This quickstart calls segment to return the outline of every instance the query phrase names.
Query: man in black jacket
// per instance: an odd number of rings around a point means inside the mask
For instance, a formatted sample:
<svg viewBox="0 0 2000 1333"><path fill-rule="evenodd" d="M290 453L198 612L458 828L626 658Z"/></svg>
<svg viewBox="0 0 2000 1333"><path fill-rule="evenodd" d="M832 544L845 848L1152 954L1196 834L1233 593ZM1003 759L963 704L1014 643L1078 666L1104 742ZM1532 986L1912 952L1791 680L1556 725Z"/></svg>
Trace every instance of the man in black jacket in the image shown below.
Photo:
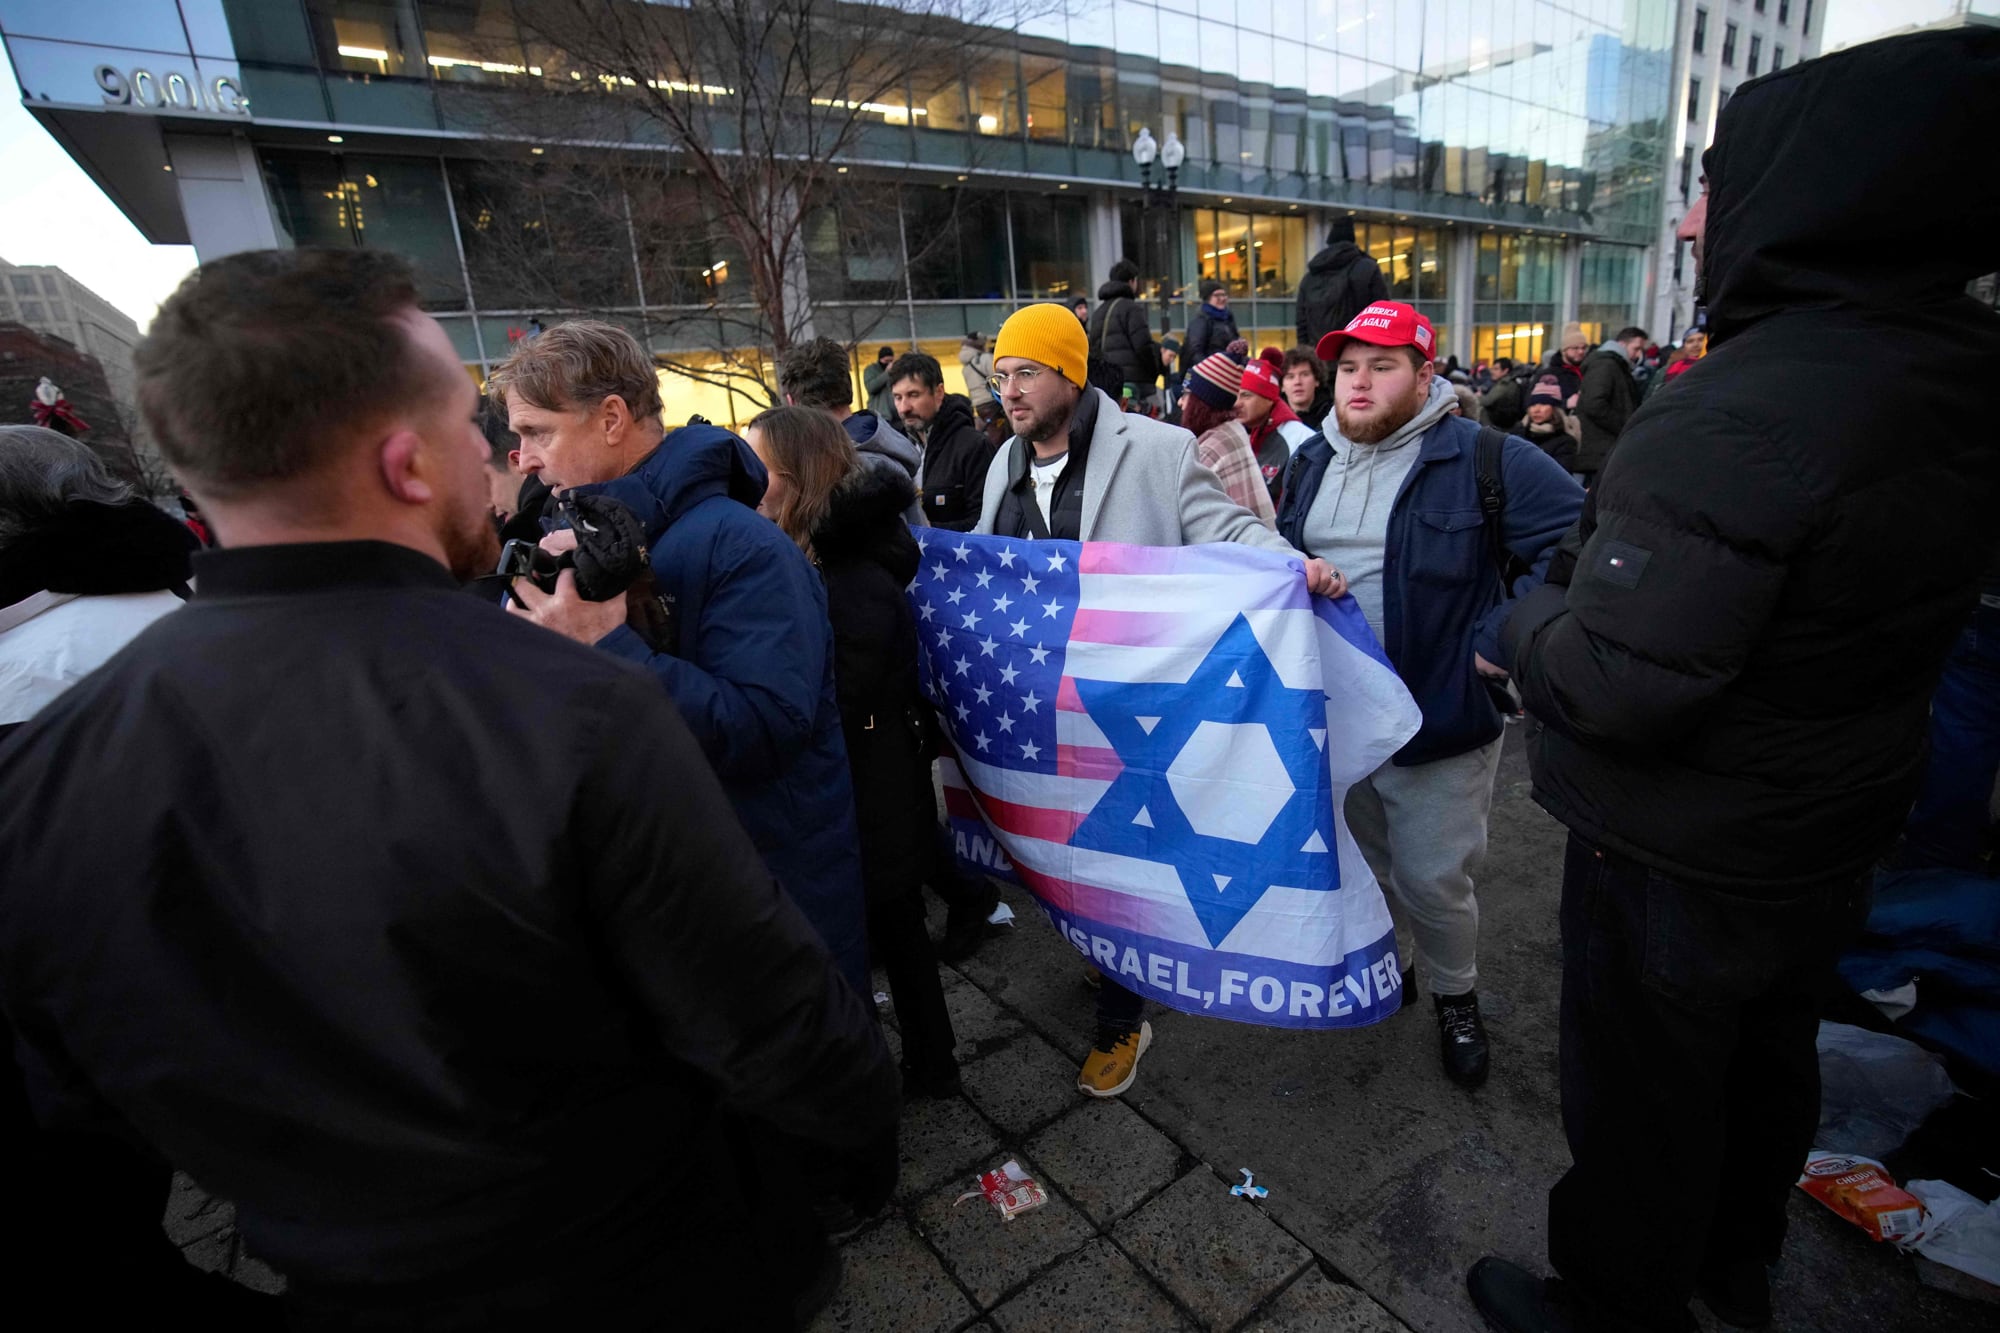
<svg viewBox="0 0 2000 1333"><path fill-rule="evenodd" d="M1154 342L1147 314L1132 285L1139 271L1130 260L1120 260L1110 269L1109 280L1098 289L1098 306L1091 312L1086 328L1090 355L1109 364L1122 383L1135 385L1140 402L1151 398L1160 373L1159 346ZM1116 397L1116 386L1106 386Z"/></svg>
<svg viewBox="0 0 2000 1333"><path fill-rule="evenodd" d="M1357 246L1353 220L1344 216L1335 220L1326 239L1326 247L1313 256L1297 290L1296 313L1298 343L1312 348L1331 331L1343 329L1363 308L1388 296L1388 286L1376 261Z"/></svg>
<svg viewBox="0 0 2000 1333"><path fill-rule="evenodd" d="M0 985L44 1123L97 1125L137 1137L234 1205L243 1240L287 1275L296 1317L313 1328L786 1327L820 1248L770 1254L782 1231L752 1215L722 1116L748 1117L837 1150L882 1140L897 1116L896 1074L868 1007L834 971L825 946L765 870L689 731L652 677L457 591L495 558L473 388L442 328L421 312L408 264L381 251L303 250L239 254L204 265L161 309L137 357L140 400L169 463L210 513L225 548L197 561L197 594L15 735L0 760Z"/></svg>
<svg viewBox="0 0 2000 1333"><path fill-rule="evenodd" d="M1590 353L1583 361L1576 414L1583 431L1576 466L1579 481L1589 487L1603 468L1643 396L1633 370L1643 354L1647 333L1634 325L1623 329L1612 339Z"/></svg>
<svg viewBox="0 0 2000 1333"><path fill-rule="evenodd" d="M1191 317L1180 360L1188 373L1209 355L1230 350L1242 338L1234 315L1229 309L1230 296L1227 286L1216 278L1202 280L1198 288L1201 303Z"/></svg>
<svg viewBox="0 0 2000 1333"><path fill-rule="evenodd" d="M1869 866L1894 839L1919 783L1928 704L1948 648L1974 602L2000 506L2000 453L1986 420L1986 383L2000 356L2000 318L1964 294L1968 280L1990 269L2000 207L1995 175L1962 168L1992 158L1990 127L2000 119L2000 31L1962 29L1872 42L1776 73L1739 88L1705 157L1707 195L1685 219L1710 315L1713 353L1635 415L1578 528L1572 568L1518 603L1504 634L1507 662L1536 721L1530 752L1536 799L1570 828L1562 901L1561 1087L1572 1167L1551 1192L1548 1232L1557 1285L1490 1258L1472 1270L1471 1293L1495 1328L1683 1328L1696 1291L1721 1320L1750 1328L1770 1319L1767 1265L1779 1257L1787 1203L1818 1121L1817 986L1863 911ZM1854 238L1902 234L1909 178L1934 183L1933 209L1953 222L1886 266Z"/></svg>
<svg viewBox="0 0 2000 1333"><path fill-rule="evenodd" d="M907 352L892 363L889 373L897 418L907 435L922 448L918 479L923 514L932 527L968 532L978 517L985 474L997 447L988 441L974 420L971 403L965 396L945 392L941 363L924 352Z"/></svg>

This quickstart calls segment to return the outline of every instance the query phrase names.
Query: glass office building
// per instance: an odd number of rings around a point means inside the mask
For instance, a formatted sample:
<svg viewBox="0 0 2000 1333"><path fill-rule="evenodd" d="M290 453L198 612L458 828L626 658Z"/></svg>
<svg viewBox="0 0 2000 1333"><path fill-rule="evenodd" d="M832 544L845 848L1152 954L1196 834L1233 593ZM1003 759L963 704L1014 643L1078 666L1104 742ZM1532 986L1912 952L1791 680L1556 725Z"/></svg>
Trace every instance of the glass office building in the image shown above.
<svg viewBox="0 0 2000 1333"><path fill-rule="evenodd" d="M812 234L811 304L820 331L897 346L920 343L947 363L965 330L992 330L1018 302L1093 296L1113 260L1128 255L1143 266L1145 290L1181 328L1201 278L1223 281L1253 344L1292 344L1294 290L1334 217L1350 216L1397 298L1414 302L1439 325L1443 349L1467 360L1541 354L1571 317L1605 330L1646 308L1668 163L1674 0L1075 0L1071 12L1005 29L968 24L959 37L972 59L949 76L909 69L903 99L884 98L854 148L852 170L883 185L905 252L842 263L839 227ZM493 131L492 98L548 80L580 79L563 50L524 37L503 0L0 0L0 28L28 107L153 241L192 243L203 258L263 244L383 246L408 255L470 367L496 363L531 316L558 317L562 305L519 281L494 230L511 225L495 161L536 151ZM696 327L668 317L691 303L741 300L742 257L719 252L695 270L654 261L647 236L632 236L627 261L611 246L570 297L572 306L669 329L660 351L698 357ZM1142 128L1187 145L1175 200L1145 192L1130 147ZM688 89L723 104L733 92L690 75Z"/></svg>

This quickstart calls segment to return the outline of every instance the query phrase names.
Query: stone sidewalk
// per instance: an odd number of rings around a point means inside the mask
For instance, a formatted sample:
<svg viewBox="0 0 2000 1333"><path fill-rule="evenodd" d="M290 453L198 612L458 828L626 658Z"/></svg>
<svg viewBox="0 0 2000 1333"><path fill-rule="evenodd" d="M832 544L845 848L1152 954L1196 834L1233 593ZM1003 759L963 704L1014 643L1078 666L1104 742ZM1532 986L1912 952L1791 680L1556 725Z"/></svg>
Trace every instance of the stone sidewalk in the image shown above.
<svg viewBox="0 0 2000 1333"><path fill-rule="evenodd" d="M946 969L947 1001L960 1044L964 1097L912 1104L904 1119L901 1174L894 1206L846 1245L843 1288L814 1326L815 1333L946 1333L957 1329L1246 1330L1395 1333L1405 1327L1251 1201L1228 1193L1241 1178L1232 1163L1205 1163L1123 1101L1084 1099L1074 1089L1078 1058L1057 1049L961 974ZM982 1198L955 1204L979 1173L1016 1159L1050 1194L1048 1205L1005 1222ZM1020 930L1047 930L1022 909Z"/></svg>

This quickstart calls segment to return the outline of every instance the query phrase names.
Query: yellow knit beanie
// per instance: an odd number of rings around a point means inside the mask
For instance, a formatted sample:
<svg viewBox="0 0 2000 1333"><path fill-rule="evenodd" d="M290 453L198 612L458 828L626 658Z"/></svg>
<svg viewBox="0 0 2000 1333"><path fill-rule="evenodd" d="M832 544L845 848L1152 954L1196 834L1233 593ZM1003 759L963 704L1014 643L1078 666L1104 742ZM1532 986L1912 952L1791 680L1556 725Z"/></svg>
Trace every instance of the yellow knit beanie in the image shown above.
<svg viewBox="0 0 2000 1333"><path fill-rule="evenodd" d="M1063 376L1081 389L1087 386L1088 339L1083 325L1070 308L1051 303L1039 303L1022 308L1007 318L1000 329L993 348L995 362L1010 357L1024 358L1048 367Z"/></svg>

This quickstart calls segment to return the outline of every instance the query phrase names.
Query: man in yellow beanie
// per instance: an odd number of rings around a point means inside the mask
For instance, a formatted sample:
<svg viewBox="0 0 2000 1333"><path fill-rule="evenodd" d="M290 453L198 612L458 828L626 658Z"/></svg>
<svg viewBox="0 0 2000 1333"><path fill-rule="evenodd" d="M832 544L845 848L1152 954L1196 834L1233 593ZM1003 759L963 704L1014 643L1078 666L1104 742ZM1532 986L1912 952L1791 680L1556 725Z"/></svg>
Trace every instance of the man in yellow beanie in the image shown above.
<svg viewBox="0 0 2000 1333"><path fill-rule="evenodd" d="M1229 496L1213 472L1199 461L1193 434L1143 415L1123 412L1107 394L1086 385L1087 336L1073 314L1060 304L1035 304L1017 311L1004 323L994 346L995 373L990 381L1015 435L988 467L977 532L1010 537L1112 542L1169 547L1215 542L1241 542L1296 556L1298 552ZM1130 1087L1151 1037L1140 997L1106 974L1097 999L1097 1035L1078 1077L1078 1090L1096 1097L1115 1097ZM1300 557L1311 592L1333 597L1345 592L1344 579L1324 561Z"/></svg>

